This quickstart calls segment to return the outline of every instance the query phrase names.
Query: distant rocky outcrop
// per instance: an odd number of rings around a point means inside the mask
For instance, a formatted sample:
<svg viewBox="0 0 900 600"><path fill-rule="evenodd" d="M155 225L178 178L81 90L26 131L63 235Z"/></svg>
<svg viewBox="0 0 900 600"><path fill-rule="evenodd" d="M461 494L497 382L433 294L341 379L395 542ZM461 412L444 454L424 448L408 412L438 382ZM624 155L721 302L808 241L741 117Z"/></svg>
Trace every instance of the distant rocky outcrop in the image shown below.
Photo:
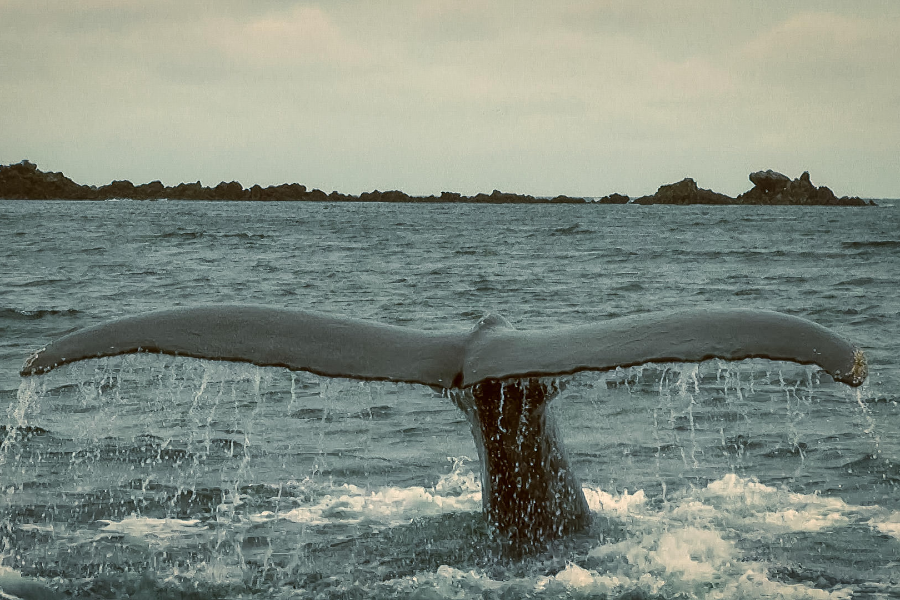
<svg viewBox="0 0 900 600"><path fill-rule="evenodd" d="M70 199L77 200L98 198L96 190L76 183L61 173L45 172L38 170L36 165L24 159L21 163L5 166L0 166L0 198L11 199Z"/></svg>
<svg viewBox="0 0 900 600"><path fill-rule="evenodd" d="M238 182L222 182L213 187L207 187L198 182L166 186L159 181L136 185L127 180L117 180L99 187L78 184L61 173L42 172L33 163L24 160L17 164L0 165L0 199L29 199L96 200L119 199L150 200L158 199L224 201L321 201L524 204L550 203L554 204L585 203L588 199L561 195L550 198L496 191L489 194L482 193L471 196L446 191L437 196L412 196L397 190L364 192L358 196L334 192L328 193L296 183L264 187L254 185L248 189ZM813 186L807 172L794 181L782 174L769 170L750 173L750 179L755 187L735 198L699 187L692 178L661 186L655 194L635 199L635 204L708 204L712 205L735 204L861 205L874 204L857 198L837 198L829 188ZM630 200L628 196L615 193L595 200L598 204L627 204Z"/></svg>
<svg viewBox="0 0 900 600"><path fill-rule="evenodd" d="M789 177L781 173L770 170L764 171L760 171L749 174L750 181L758 188L766 194L783 189L791 181Z"/></svg>
<svg viewBox="0 0 900 600"><path fill-rule="evenodd" d="M693 204L710 204L714 205L733 204L735 200L728 196L710 190L699 188L696 182L691 178L686 178L677 183L660 186L654 195L641 197L635 200L635 204L676 204L680 205Z"/></svg>
<svg viewBox="0 0 900 600"><path fill-rule="evenodd" d="M805 172L797 179L792 180L788 177L772 170L753 172L748 178L755 185L752 189L742 194L736 199L738 204L795 205L854 206L866 206L869 202L856 197L843 197L839 198L826 186L817 187L811 183L809 172Z"/></svg>
<svg viewBox="0 0 900 600"><path fill-rule="evenodd" d="M628 196L618 193L614 193L595 200L596 203L603 204L626 204L631 200Z"/></svg>
<svg viewBox="0 0 900 600"><path fill-rule="evenodd" d="M39 170L35 164L25 160L17 164L0 165L0 199L48 199L81 200L131 199L138 200L171 199L175 200L264 201L322 201L403 202L512 203L585 203L587 199L560 195L552 198L541 198L495 190L490 194L480 194L469 196L451 192L443 192L438 196L412 196L397 190L366 192L358 196L334 192L328 193L296 183L262 187L256 184L246 189L238 182L222 182L213 187L204 187L200 181L165 187L159 180L137 186L127 180L117 180L99 187L80 185L60 173L48 173Z"/></svg>
<svg viewBox="0 0 900 600"><path fill-rule="evenodd" d="M676 204L680 205L695 204L725 205L793 205L854 206L876 205L873 201L866 201L856 197L838 197L826 186L817 187L811 183L809 173L805 171L799 179L791 180L787 175L771 170L753 172L748 177L754 185L752 189L735 198L709 190L700 188L693 179L687 178L677 183L660 186L655 194L633 200L637 204Z"/></svg>

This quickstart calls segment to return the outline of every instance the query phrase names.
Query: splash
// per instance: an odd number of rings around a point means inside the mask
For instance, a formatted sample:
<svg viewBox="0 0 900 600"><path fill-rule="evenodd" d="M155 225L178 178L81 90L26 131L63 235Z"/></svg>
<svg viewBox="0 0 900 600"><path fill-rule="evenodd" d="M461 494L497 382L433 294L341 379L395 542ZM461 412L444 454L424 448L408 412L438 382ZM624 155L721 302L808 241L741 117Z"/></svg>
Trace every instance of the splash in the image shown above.
<svg viewBox="0 0 900 600"><path fill-rule="evenodd" d="M816 469L822 456L810 441L810 427L846 427L816 416L846 399L821 388L815 368L785 369L766 364L653 365L611 374L586 374L571 378L556 403L575 454L601 466L586 473L584 491L594 522L591 529L536 556L510 562L495 551L481 515L480 478L466 424L451 402L425 388L324 379L270 369L179 359L127 357L74 365L60 375L26 379L7 412L0 453L3 481L0 563L10 577L42 581L74 595L88 595L106 585L110 595L193 593L212 596L521 597L549 598L598 596L847 598L867 589L860 581L887 581L900 539L898 511L795 485ZM863 564L853 578L834 568L846 546ZM860 414L866 440L878 445L878 420L863 410Z"/></svg>

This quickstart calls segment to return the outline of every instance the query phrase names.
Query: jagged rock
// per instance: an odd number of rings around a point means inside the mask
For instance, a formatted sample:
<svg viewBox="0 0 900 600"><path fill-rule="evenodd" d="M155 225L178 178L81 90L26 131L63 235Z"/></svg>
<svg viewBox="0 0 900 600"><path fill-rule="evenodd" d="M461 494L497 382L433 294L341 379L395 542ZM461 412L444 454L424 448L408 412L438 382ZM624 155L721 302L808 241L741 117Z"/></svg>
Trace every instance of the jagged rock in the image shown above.
<svg viewBox="0 0 900 600"><path fill-rule="evenodd" d="M328 195L323 192L323 190L315 189L310 192L308 192L305 199L309 201L323 202L328 200Z"/></svg>
<svg viewBox="0 0 900 600"><path fill-rule="evenodd" d="M155 180L146 184L135 186L135 198L146 199L156 199L165 198L166 188L159 180Z"/></svg>
<svg viewBox="0 0 900 600"><path fill-rule="evenodd" d="M734 198L709 190L700 188L692 178L686 178L679 182L660 186L656 194L639 198L633 201L638 204L676 204L680 205L693 204L734 204Z"/></svg>
<svg viewBox="0 0 900 600"><path fill-rule="evenodd" d="M210 199L207 193L209 190L203 187L200 181L192 183L182 183L171 188L170 199L202 200Z"/></svg>
<svg viewBox="0 0 900 600"><path fill-rule="evenodd" d="M61 173L43 172L37 169L37 165L24 159L21 163L5 166L0 166L0 198L13 199L74 199L78 200L98 198L97 191L87 186L79 185Z"/></svg>
<svg viewBox="0 0 900 600"><path fill-rule="evenodd" d="M382 192L378 190L373 190L375 191L362 193L359 197L359 201L374 202L409 202L413 199L404 192L394 190Z"/></svg>
<svg viewBox="0 0 900 600"><path fill-rule="evenodd" d="M571 204L584 203L586 202L585 198L572 197L565 195L559 195L552 198L548 201L554 204Z"/></svg>
<svg viewBox="0 0 900 600"><path fill-rule="evenodd" d="M97 189L97 193L100 198L108 199L113 198L136 198L136 189L132 182L127 180L116 180Z"/></svg>
<svg viewBox="0 0 900 600"><path fill-rule="evenodd" d="M755 184L752 189L737 197L737 201L742 204L787 205L861 206L870 204L856 197L843 197L839 198L826 186L816 187L811 181L808 171L804 172L799 178L792 180L783 174L768 170L750 173L750 180Z"/></svg>
<svg viewBox="0 0 900 600"><path fill-rule="evenodd" d="M218 184L212 191L213 198L221 200L240 200L244 199L245 191L242 185L238 182L234 181L227 183L223 181Z"/></svg>
<svg viewBox="0 0 900 600"><path fill-rule="evenodd" d="M782 189L790 183L791 179L784 174L770 170L754 172L749 175L749 179L755 186L760 188L767 193L777 192ZM807 182L808 180L808 172L807 174Z"/></svg>
<svg viewBox="0 0 900 600"><path fill-rule="evenodd" d="M597 203L604 204L627 204L630 199L627 195L617 193L613 193L596 200Z"/></svg>
<svg viewBox="0 0 900 600"><path fill-rule="evenodd" d="M290 184L282 184L272 187L285 199L300 200L304 198L307 192L306 186L296 183L292 183Z"/></svg>
<svg viewBox="0 0 900 600"><path fill-rule="evenodd" d="M262 187L255 183L250 189L249 187L249 192L248 196L250 200L258 200L262 199L262 194L263 190Z"/></svg>
<svg viewBox="0 0 900 600"><path fill-rule="evenodd" d="M78 184L61 173L41 172L34 163L24 160L16 164L0 166L0 199L107 199L111 198L197 200L271 200L412 202L528 203L584 203L585 199L561 195L549 199L494 190L491 194L464 195L443 191L440 196L412 197L400 191L375 191L356 196L333 192L328 194L316 189L308 191L306 186L296 183L265 187L254 185L248 191L238 182L222 182L213 188L203 187L200 181L166 187L159 180L136 186L128 180L117 180L98 188ZM639 198L633 202L640 204L757 204L874 205L858 198L837 198L829 188L813 186L807 171L794 181L779 172L768 170L749 174L755 187L735 199L709 190L699 188L693 179L687 178L677 183L660 186L656 194ZM612 194L595 201L601 204L623 204L629 202L628 196Z"/></svg>
<svg viewBox="0 0 900 600"><path fill-rule="evenodd" d="M489 195L481 193L471 197L464 197L463 202L499 204L516 203L531 203L542 202L533 196L502 192L496 189Z"/></svg>

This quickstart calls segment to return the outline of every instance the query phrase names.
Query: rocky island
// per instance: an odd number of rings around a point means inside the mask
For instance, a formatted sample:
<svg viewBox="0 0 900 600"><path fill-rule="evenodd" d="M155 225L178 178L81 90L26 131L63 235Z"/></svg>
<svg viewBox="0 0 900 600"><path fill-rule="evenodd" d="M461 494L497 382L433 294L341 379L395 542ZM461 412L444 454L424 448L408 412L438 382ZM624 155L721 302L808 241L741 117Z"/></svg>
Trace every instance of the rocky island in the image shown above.
<svg viewBox="0 0 900 600"><path fill-rule="evenodd" d="M262 187L257 184L245 189L239 182L222 182L213 187L204 186L199 182L165 186L159 181L136 185L127 180L117 180L99 187L79 184L58 172L43 172L27 159L15 164L0 165L0 199L49 200L102 200L117 199L154 200L158 199L224 201L319 201L458 203L523 204L547 203L552 204L590 203L607 204L635 204L788 205L865 206L875 203L854 197L837 197L829 188L813 186L807 172L795 180L772 170L750 173L750 180L755 186L736 198L701 188L690 178L660 187L656 194L635 199L616 193L599 198L572 197L561 195L550 198L494 191L490 194L481 193L471 196L450 192L427 196L412 196L400 191L371 191L356 196L335 192L328 193L296 183Z"/></svg>
<svg viewBox="0 0 900 600"><path fill-rule="evenodd" d="M709 190L700 188L692 178L687 178L677 183L660 186L656 194L635 199L634 204L681 204L738 205L808 205L831 206L859 206L874 205L874 201L867 201L857 197L837 197L828 187L822 186L818 187L811 183L809 172L805 172L797 179L791 180L787 175L771 170L750 173L749 178L754 187L735 198Z"/></svg>

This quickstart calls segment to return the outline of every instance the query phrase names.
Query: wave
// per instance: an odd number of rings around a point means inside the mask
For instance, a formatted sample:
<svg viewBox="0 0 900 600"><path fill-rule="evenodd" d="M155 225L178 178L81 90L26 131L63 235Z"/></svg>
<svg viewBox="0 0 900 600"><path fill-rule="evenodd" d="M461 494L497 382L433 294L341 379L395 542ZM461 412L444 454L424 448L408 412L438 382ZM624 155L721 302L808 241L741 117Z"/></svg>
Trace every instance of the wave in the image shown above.
<svg viewBox="0 0 900 600"><path fill-rule="evenodd" d="M26 288L52 285L57 284L64 284L69 282L69 279L29 279L24 281L8 281L5 285L9 287L22 288Z"/></svg>
<svg viewBox="0 0 900 600"><path fill-rule="evenodd" d="M157 237L161 239L169 239L173 238L180 239L198 239L204 236L204 233L200 231L193 231L177 230L164 233L157 236L149 236L152 237Z"/></svg>
<svg viewBox="0 0 900 600"><path fill-rule="evenodd" d="M566 227L561 227L554 229L550 234L556 236L577 235L587 235L596 233L596 231L585 228L579 223L574 224Z"/></svg>
<svg viewBox="0 0 900 600"><path fill-rule="evenodd" d="M869 454L861 458L845 464L844 468L851 472L865 473L872 479L888 482L895 486L900 483L900 463L895 462L891 459L886 457Z"/></svg>
<svg viewBox="0 0 900 600"><path fill-rule="evenodd" d="M864 277L859 277L838 282L835 286L841 286L860 287L885 283L889 283L893 285L895 282L886 278Z"/></svg>
<svg viewBox="0 0 900 600"><path fill-rule="evenodd" d="M80 311L73 309L38 309L30 310L11 308L0 308L0 321L7 320L23 321L32 320L36 320L48 317L62 316L69 317L80 314Z"/></svg>
<svg viewBox="0 0 900 600"><path fill-rule="evenodd" d="M891 556L860 569L874 573L849 573L833 568L829 541L838 530L858 543L880 538L887 549L900 538L900 514L872 506L852 505L833 497L795 493L729 474L700 487L681 490L660 504L640 491L609 492L587 485L585 494L596 523L580 540L577 553L564 559L549 554L517 562L499 562L489 554L491 541L480 524L480 488L476 474L456 469L431 487L360 487L348 484L312 486L303 481L261 491L279 496L257 506L252 494L233 499L223 491L211 513L172 515L134 513L98 520L91 542L120 545L136 552L152 541L153 547L176 553L180 548L211 546L216 536L254 534L244 538L247 564L231 565L226 555L212 555L220 577L224 568L266 570L275 583L308 590L311 585L328 597L345 595L353 589L368 597L463 597L524 597L705 597L712 588L718 597L844 598L867 587L866 576L889 569ZM771 551L785 536L818 552L812 565L771 564ZM320 577L291 561L289 551L298 535L305 541L304 556L315 566L355 563L352 577ZM203 570L208 561L193 562L191 584L205 586L221 579ZM229 510L243 514L229 522ZM257 551L247 540L253 539L261 550Z"/></svg>
<svg viewBox="0 0 900 600"><path fill-rule="evenodd" d="M860 241L842 242L841 246L846 249L886 248L900 248L900 241L896 240L873 240L871 241Z"/></svg>
<svg viewBox="0 0 900 600"><path fill-rule="evenodd" d="M203 238L224 239L232 238L246 240L259 240L266 239L268 236L264 234L255 234L247 232L232 232L211 234L202 231L182 230L180 229L155 235L149 235L144 239L183 239L190 240Z"/></svg>

